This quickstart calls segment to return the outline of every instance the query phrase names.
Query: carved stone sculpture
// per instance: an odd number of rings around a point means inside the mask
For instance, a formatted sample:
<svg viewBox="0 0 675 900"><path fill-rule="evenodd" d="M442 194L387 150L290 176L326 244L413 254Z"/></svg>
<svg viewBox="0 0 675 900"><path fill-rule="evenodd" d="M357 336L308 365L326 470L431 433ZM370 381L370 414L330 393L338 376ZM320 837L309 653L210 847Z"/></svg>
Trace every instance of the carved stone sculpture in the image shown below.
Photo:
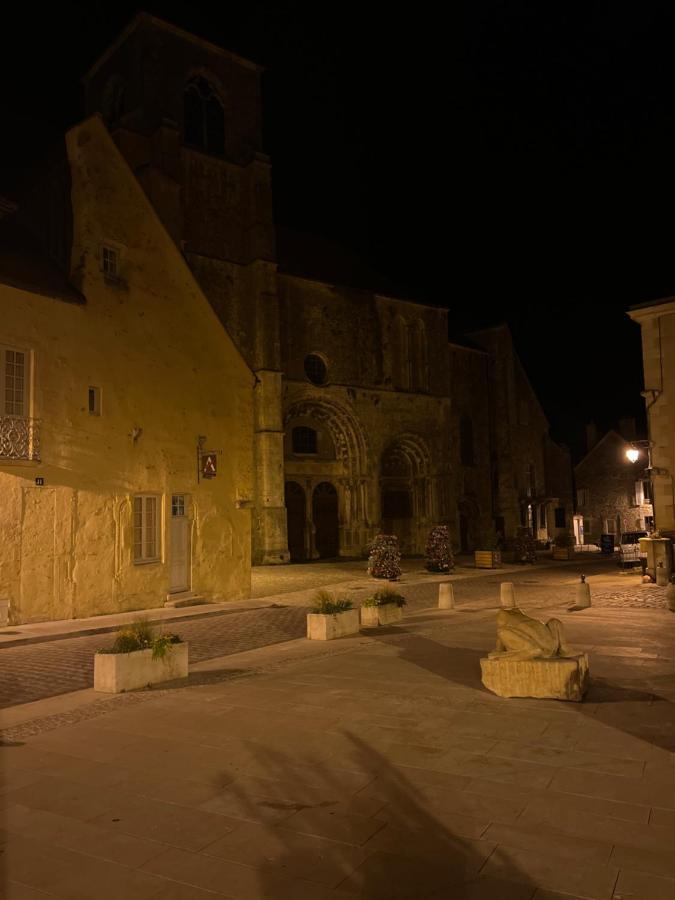
<svg viewBox="0 0 675 900"><path fill-rule="evenodd" d="M587 654L577 653L566 643L562 623L556 618L544 623L527 615L517 608L499 610L497 617L497 648L481 660L482 682L488 689L502 697L530 697L581 701L587 688L589 667Z"/></svg>

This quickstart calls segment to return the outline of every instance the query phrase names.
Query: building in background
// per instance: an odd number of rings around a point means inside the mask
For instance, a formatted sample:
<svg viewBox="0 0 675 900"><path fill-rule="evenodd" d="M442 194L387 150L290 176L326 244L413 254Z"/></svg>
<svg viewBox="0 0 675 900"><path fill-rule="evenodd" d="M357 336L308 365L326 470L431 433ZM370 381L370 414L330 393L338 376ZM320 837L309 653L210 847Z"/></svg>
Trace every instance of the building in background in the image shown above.
<svg viewBox="0 0 675 900"><path fill-rule="evenodd" d="M651 477L653 490L654 522L657 531L670 538L675 538L675 492L673 479L675 465L675 298L671 297L634 307L629 313L630 317L641 326L644 378L644 396L646 408L652 468ZM643 449L643 460L647 454Z"/></svg>
<svg viewBox="0 0 675 900"><path fill-rule="evenodd" d="M630 419L619 424L620 431L611 430L598 440L593 428L588 429L589 451L575 467L576 509L574 527L576 544L600 544L601 534L615 535L615 544L619 546L621 533L651 532L653 512L650 500L650 483L644 455L634 464L626 458L626 451L632 447L635 439L635 423Z"/></svg>

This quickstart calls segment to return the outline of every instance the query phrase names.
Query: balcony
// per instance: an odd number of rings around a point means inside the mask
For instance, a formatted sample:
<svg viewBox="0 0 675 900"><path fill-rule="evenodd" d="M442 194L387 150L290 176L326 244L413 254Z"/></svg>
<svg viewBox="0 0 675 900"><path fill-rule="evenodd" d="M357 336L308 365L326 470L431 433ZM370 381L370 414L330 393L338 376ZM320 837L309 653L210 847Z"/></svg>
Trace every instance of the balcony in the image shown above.
<svg viewBox="0 0 675 900"><path fill-rule="evenodd" d="M40 420L32 418L15 416L0 415L0 460L40 460Z"/></svg>

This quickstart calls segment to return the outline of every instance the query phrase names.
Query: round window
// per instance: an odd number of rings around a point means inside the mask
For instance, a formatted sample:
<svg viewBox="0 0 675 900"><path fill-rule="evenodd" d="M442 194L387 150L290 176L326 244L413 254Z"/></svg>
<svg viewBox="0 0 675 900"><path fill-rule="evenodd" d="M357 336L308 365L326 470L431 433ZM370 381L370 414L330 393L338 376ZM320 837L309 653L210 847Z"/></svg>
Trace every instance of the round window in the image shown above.
<svg viewBox="0 0 675 900"><path fill-rule="evenodd" d="M322 357L316 354L310 354L305 358L304 365L305 373L308 379L315 385L322 385L326 383L327 375L327 369L326 364Z"/></svg>

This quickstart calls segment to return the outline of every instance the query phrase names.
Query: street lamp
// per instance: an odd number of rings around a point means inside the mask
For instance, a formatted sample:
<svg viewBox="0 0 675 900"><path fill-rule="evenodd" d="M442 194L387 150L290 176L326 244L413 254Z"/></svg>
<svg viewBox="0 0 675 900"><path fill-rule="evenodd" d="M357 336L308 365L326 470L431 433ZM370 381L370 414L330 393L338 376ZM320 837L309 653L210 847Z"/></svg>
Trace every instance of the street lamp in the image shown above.
<svg viewBox="0 0 675 900"><path fill-rule="evenodd" d="M646 440L636 440L631 442L631 446L625 452L626 458L633 464L637 462L641 455L641 450L646 450L647 456L647 465L644 471L648 472L649 490L649 496L652 509L652 523L653 531L656 532L655 513L655 507L652 476L654 469L652 465L651 450L653 442Z"/></svg>

